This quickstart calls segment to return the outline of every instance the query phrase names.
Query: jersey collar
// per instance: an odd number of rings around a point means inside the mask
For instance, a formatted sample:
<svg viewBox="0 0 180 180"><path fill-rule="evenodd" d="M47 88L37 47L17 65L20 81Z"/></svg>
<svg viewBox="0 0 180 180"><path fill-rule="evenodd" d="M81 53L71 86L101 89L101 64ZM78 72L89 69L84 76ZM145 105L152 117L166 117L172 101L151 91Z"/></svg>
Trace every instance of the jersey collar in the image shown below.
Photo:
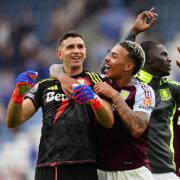
<svg viewBox="0 0 180 180"><path fill-rule="evenodd" d="M138 74L135 76L137 77L144 82L147 83L151 82L151 81L154 76L151 74L143 70L140 70Z"/></svg>

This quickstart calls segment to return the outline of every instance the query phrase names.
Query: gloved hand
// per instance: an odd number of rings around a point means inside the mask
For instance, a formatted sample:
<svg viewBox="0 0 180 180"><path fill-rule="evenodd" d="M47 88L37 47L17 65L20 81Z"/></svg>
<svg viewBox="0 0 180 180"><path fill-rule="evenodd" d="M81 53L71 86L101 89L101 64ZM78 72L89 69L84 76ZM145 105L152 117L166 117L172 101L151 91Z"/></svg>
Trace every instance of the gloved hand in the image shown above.
<svg viewBox="0 0 180 180"><path fill-rule="evenodd" d="M102 107L101 100L98 95L96 95L93 91L90 86L87 85L77 84L75 86L74 84L73 90L74 92L72 96L73 96L73 100L74 98L78 103L83 104L87 103L91 105L93 109L97 110L101 108Z"/></svg>
<svg viewBox="0 0 180 180"><path fill-rule="evenodd" d="M16 103L22 103L22 102L24 98L25 93L34 85L34 80L37 78L38 74L37 72L31 70L27 70L27 71L22 73L17 76L16 81L16 87L14 91L12 96L12 100Z"/></svg>

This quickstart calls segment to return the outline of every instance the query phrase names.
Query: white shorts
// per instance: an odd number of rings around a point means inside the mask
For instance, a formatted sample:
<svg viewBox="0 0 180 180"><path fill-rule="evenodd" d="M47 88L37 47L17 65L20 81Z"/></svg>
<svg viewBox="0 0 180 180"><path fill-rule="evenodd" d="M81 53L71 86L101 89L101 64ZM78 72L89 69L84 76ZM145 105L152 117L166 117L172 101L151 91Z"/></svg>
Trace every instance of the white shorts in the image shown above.
<svg viewBox="0 0 180 180"><path fill-rule="evenodd" d="M171 172L167 173L157 173L159 174L154 173L152 174L153 176L153 180L180 180L180 176L179 178L175 173Z"/></svg>
<svg viewBox="0 0 180 180"><path fill-rule="evenodd" d="M121 171L107 171L99 170L99 169L97 170L98 174L98 179L101 180L153 180L152 174L149 169L143 166L144 167L137 168L137 169Z"/></svg>

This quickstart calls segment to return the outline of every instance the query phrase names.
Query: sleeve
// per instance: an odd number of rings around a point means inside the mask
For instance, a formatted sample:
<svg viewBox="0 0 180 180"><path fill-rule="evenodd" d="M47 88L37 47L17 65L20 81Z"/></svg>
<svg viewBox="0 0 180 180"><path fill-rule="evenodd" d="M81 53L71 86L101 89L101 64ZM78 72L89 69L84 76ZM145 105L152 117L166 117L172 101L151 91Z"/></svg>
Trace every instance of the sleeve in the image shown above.
<svg viewBox="0 0 180 180"><path fill-rule="evenodd" d="M135 102L133 107L133 111L139 111L144 112L150 114L151 114L154 108L155 104L155 97L153 89L149 86L144 84L139 87L138 87L135 97Z"/></svg>
<svg viewBox="0 0 180 180"><path fill-rule="evenodd" d="M41 104L42 100L41 102L42 94L42 84L38 82L38 83L33 86L26 95L25 98L25 99L28 98L32 101L36 109L36 112L39 108L40 106L41 108Z"/></svg>
<svg viewBox="0 0 180 180"><path fill-rule="evenodd" d="M135 41L136 37L136 33L134 31L130 30L125 36L123 36L121 40L120 39L120 43L122 41L128 40L131 41Z"/></svg>

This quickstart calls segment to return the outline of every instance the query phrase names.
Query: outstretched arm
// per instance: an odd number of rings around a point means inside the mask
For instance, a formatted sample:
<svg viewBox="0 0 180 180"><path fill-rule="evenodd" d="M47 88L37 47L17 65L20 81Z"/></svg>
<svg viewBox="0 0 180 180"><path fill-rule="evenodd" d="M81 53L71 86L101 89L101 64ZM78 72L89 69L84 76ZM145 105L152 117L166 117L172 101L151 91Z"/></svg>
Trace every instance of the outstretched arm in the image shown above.
<svg viewBox="0 0 180 180"><path fill-rule="evenodd" d="M131 29L130 30L121 40L122 41L126 40L135 41L136 37L136 35L149 29L155 24L157 17L158 16L156 12L155 14L155 9L154 7L149 10L145 11L144 11L138 15ZM104 74L105 66L105 61L103 60L100 66L100 71L103 75Z"/></svg>
<svg viewBox="0 0 180 180"><path fill-rule="evenodd" d="M155 24L157 17L158 16L156 12L155 14L155 9L153 6L152 8L146 11L141 12L137 17L129 32L121 39L121 41L126 40L128 40L135 41L136 35L149 29Z"/></svg>
<svg viewBox="0 0 180 180"><path fill-rule="evenodd" d="M9 128L13 128L18 126L27 120L36 112L35 109L35 108L31 100L29 99L25 99L24 101L24 96L29 89L29 88L33 86L34 82L34 80L37 76L38 75L37 72L31 71L27 71L25 72L20 74L16 79L16 87L13 93L12 97L8 106L6 117L6 121L7 125Z"/></svg>

